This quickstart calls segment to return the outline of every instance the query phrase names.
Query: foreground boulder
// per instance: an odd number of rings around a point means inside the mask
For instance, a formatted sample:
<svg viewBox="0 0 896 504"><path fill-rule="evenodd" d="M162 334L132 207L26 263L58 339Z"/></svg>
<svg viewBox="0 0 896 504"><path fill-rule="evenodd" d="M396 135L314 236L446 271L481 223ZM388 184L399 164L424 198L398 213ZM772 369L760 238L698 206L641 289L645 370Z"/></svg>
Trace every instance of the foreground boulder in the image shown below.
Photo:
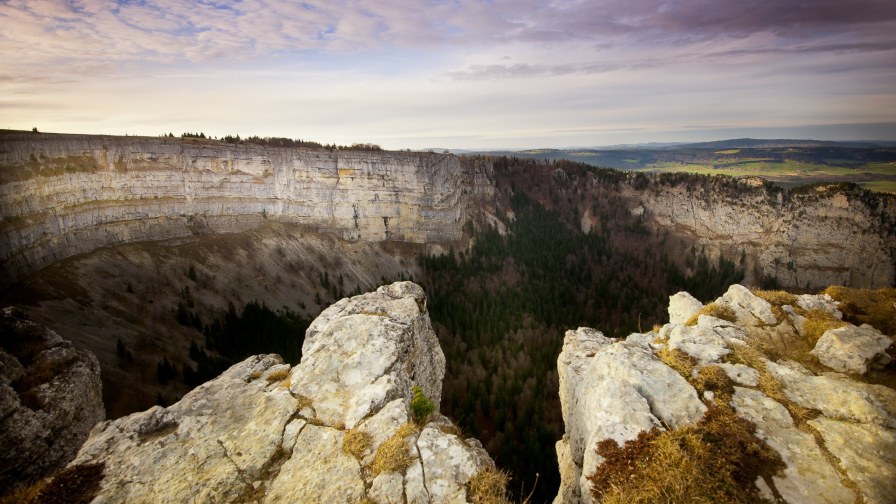
<svg viewBox="0 0 896 504"><path fill-rule="evenodd" d="M158 407L97 426L71 465L105 463L105 475L95 502L157 503L162 502L353 503L365 501L406 503L469 502L467 483L478 474L495 466L477 440L460 438L449 420L437 414L417 423L410 407L415 385L436 402L440 396L445 360L429 322L424 293L418 285L402 282L379 288L376 292L341 300L324 311L307 331L301 364L291 368L277 355L256 355L234 366L214 380L199 386L169 408Z"/></svg>
<svg viewBox="0 0 896 504"><path fill-rule="evenodd" d="M671 499L667 494L650 494L649 480L661 486L665 474L678 470L682 460L657 456L658 450L674 445L668 453L691 454L724 446L720 453L738 460L737 470L752 479L740 481L743 500L794 503L893 503L896 486L896 390L851 376L885 368L890 361L886 351L893 340L870 326L845 326L827 331L817 343L809 339L800 347L795 327L804 325L810 310L825 311L835 322L842 315L835 302L827 296L765 296L772 300L796 300L792 305L775 305L738 284L705 309L686 292L670 297L670 322L657 331L614 341L589 328L567 332L558 362L561 405L567 432L556 446L561 474L561 487L554 504L594 503L616 490L631 501ZM725 460L716 460L702 474L694 472L673 483L682 486L703 479L710 483L687 496L712 499L699 491L728 491L727 483L713 488L713 467L724 467ZM780 342L783 350L770 348L770 342ZM731 453L731 446L742 447L744 453ZM812 354L799 350L814 344ZM788 355L787 346L798 349ZM703 446L689 452L687 446Z"/></svg>
<svg viewBox="0 0 896 504"><path fill-rule="evenodd" d="M31 481L48 475L71 461L95 424L105 418L99 362L90 351L76 349L71 343L45 327L25 319L20 311L14 308L7 308L0 312L0 488L8 488L15 483Z"/></svg>

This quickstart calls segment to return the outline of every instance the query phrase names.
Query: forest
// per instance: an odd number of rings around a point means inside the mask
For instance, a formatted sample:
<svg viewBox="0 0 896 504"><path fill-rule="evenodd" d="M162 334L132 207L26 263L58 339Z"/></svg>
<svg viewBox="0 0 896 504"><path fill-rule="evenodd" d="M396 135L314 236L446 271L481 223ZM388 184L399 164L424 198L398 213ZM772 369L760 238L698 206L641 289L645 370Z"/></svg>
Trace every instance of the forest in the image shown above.
<svg viewBox="0 0 896 504"><path fill-rule="evenodd" d="M558 392L557 360L566 330L583 326L592 327L613 338L650 330L654 324L666 323L668 296L685 289L706 302L722 294L730 284L743 280L742 257L711 261L703 250L674 243L667 233L649 229L640 217L632 216L617 199L596 197L592 191L577 190L573 182L551 175L560 166L570 173L600 175L606 190L619 182L613 170L600 170L567 161L549 162L503 157L494 160L499 193L496 211L506 231L483 222L469 222L465 228L472 244L468 249L420 258L431 317L448 362L440 411L453 419L470 435L480 439L499 466L513 472L512 489L518 498L527 496L539 475L531 502L551 502L559 486L555 444L564 431ZM588 233L580 232L579 221L586 207L599 217L600 224ZM683 248L684 263L680 267L672 256ZM699 183L700 177L684 175L681 183Z"/></svg>

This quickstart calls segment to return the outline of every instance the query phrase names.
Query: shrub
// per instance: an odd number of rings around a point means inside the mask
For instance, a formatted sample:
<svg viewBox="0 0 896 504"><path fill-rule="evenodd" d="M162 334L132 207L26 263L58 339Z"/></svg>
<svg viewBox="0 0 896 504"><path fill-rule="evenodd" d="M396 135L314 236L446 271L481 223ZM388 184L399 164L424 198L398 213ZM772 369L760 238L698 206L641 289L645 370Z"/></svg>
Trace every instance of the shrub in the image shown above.
<svg viewBox="0 0 896 504"><path fill-rule="evenodd" d="M410 408L415 421L419 422L424 420L434 411L435 406L423 393L422 389L417 386L413 386L414 397L410 404Z"/></svg>

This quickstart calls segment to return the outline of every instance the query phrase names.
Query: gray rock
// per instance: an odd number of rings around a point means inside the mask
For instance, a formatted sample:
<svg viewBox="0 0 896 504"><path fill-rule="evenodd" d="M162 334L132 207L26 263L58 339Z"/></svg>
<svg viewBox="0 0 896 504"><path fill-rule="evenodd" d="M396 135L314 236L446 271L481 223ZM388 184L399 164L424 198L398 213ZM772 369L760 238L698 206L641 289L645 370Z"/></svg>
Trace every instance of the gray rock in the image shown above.
<svg viewBox="0 0 896 504"><path fill-rule="evenodd" d="M735 364L721 363L716 365L725 371L725 372L731 380L740 385L754 387L758 385L760 374L757 370L741 364Z"/></svg>
<svg viewBox="0 0 896 504"><path fill-rule="evenodd" d="M611 344L614 341L606 337L600 332L590 328L580 328L575 331L569 330L565 333L563 347L558 359L559 396L560 396L562 413L567 424L579 424L580 422L577 418L578 410L574 408L569 409L569 398L574 397L577 389L585 374L587 366L598 351Z"/></svg>
<svg viewBox="0 0 896 504"><path fill-rule="evenodd" d="M839 378L833 375L811 376L795 370L790 367L766 361L767 369L782 385L787 398L806 408L820 410L826 417L842 419L864 423L872 423L891 428L896 428L896 417L891 413L893 406L886 406L890 396L883 393L875 393L875 389L859 385L852 380Z"/></svg>
<svg viewBox="0 0 896 504"><path fill-rule="evenodd" d="M729 307L735 312L737 319L737 324L744 327L751 326L756 326L761 324L770 325L776 325L778 322L771 310L771 305L766 301L756 296L745 287L738 284L732 284L724 295L716 300L717 304Z"/></svg>
<svg viewBox="0 0 896 504"><path fill-rule="evenodd" d="M879 504L892 503L896 498L896 431L871 424L857 424L820 418L808 422L822 435L826 447L840 462L847 475L859 486L866 504Z"/></svg>
<svg viewBox="0 0 896 504"><path fill-rule="evenodd" d="M344 433L331 427L308 425L302 431L297 440L294 450L294 456L284 463L265 500L265 504L288 503L335 503L356 504L365 494L365 487L360 472L361 467L357 460L343 453L341 449Z"/></svg>
<svg viewBox="0 0 896 504"><path fill-rule="evenodd" d="M673 324L685 324L705 306L698 300L686 292L683 291L671 296L670 295L668 311L669 317L669 322Z"/></svg>
<svg viewBox="0 0 896 504"><path fill-rule="evenodd" d="M648 403L652 414L675 429L698 422L706 411L706 407L698 397L695 389L677 372L658 359L652 352L641 347L624 342L620 342L607 347L593 357L587 369L587 383L595 385L602 381L615 378L629 382Z"/></svg>
<svg viewBox="0 0 896 504"><path fill-rule="evenodd" d="M465 503L467 498L466 485L472 477L487 467L482 465L483 458L455 435L443 432L438 428L427 426L421 433L416 443L422 465L426 488L432 503Z"/></svg>
<svg viewBox="0 0 896 504"><path fill-rule="evenodd" d="M576 464L573 460L567 434L564 434L563 438L557 442L555 446L561 479L561 484L558 493L552 504L576 504L580 502L580 481L582 469L580 464Z"/></svg>
<svg viewBox="0 0 896 504"><path fill-rule="evenodd" d="M69 342L43 326L24 319L20 311L10 307L0 311L0 419L0 487L8 487L18 482L28 481L46 476L73 460L95 424L105 418L99 362L90 351L77 349Z"/></svg>
<svg viewBox="0 0 896 504"><path fill-rule="evenodd" d="M819 309L827 312L839 319L842 319L842 313L839 309L839 303L827 294L815 295L805 294L798 296L797 305L801 308L805 310Z"/></svg>
<svg viewBox="0 0 896 504"><path fill-rule="evenodd" d="M837 371L864 374L871 368L881 368L887 365L892 360L886 352L887 348L894 343L891 339L869 325L863 324L860 328L848 323L843 327L826 331L818 341L815 347L810 353L816 356L825 365Z"/></svg>
<svg viewBox="0 0 896 504"><path fill-rule="evenodd" d="M786 466L783 477L776 476L772 478L778 491L788 504L838 503L847 504L855 501L855 494L843 485L834 467L830 465L817 445L813 436L796 428L787 410L781 405L758 391L735 386L735 393L732 399L732 405L739 416L756 424L757 428L756 435L765 441L780 454Z"/></svg>
<svg viewBox="0 0 896 504"><path fill-rule="evenodd" d="M382 473L375 477L369 490L368 495L372 500L378 504L404 504L405 493L404 490L404 477L401 473L390 472L388 473Z"/></svg>
<svg viewBox="0 0 896 504"><path fill-rule="evenodd" d="M672 349L679 349L697 360L698 366L705 366L719 361L722 357L730 352L727 348L726 340L717 333L715 329L703 326L692 327L684 325L678 325L669 333L668 346Z"/></svg>
<svg viewBox="0 0 896 504"><path fill-rule="evenodd" d="M381 288L375 292L341 300L325 310L309 327L303 346L303 361L293 369L290 391L312 399L317 417L327 425L342 425L352 429L363 419L397 398L411 398L413 385L420 386L426 396L437 405L440 400L445 359L431 326L425 307L425 295L420 287L409 282L401 282ZM346 370L345 362L355 363Z"/></svg>

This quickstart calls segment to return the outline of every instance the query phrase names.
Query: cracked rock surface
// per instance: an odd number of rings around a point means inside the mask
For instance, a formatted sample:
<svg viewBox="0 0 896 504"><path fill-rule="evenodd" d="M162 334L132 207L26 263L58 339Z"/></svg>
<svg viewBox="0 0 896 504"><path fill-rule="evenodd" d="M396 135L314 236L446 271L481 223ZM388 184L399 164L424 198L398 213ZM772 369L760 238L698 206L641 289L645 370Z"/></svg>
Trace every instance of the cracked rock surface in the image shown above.
<svg viewBox="0 0 896 504"><path fill-rule="evenodd" d="M409 425L412 385L420 386L434 402L440 398L445 359L430 326L423 289L409 282L401 282L333 304L310 326L303 348L303 360L281 381L284 363L278 355L253 356L230 368L221 376L194 389L169 408L158 407L96 426L73 464L105 461L106 471L96 503L178 503L355 503L367 499L383 503L469 503L466 486L475 474L495 466L477 440L458 438L449 420L436 413L428 424ZM385 441L400 435L412 459L408 468L374 474L371 467ZM343 443L354 430L366 434L371 443L357 458L343 450Z"/></svg>
<svg viewBox="0 0 896 504"><path fill-rule="evenodd" d="M610 438L621 445L648 430L678 429L699 422L709 406L718 406L716 396L707 392L701 400L688 376L695 380L708 366L716 366L732 381L734 392L726 399L736 415L756 426L755 435L778 453L784 466L777 474L756 479L757 492L770 501L781 503L893 503L896 488L896 392L890 387L859 380L869 367L889 365L884 352L893 340L870 326L850 326L825 332L812 353L819 361L803 360L811 369L793 360L757 357L754 361L728 361L739 350L760 352L762 341L791 341L804 331L805 318L797 312L820 308L838 318L841 314L836 302L827 296L799 296L797 306L781 306L781 320L770 303L737 284L714 302L732 309L736 323L700 314L694 326L682 325L699 310L698 302L685 292L670 297L670 323L655 331L614 341L587 327L567 332L558 362L561 404L566 433L556 446L562 483L554 504L593 503L590 479L605 461L597 452L597 444ZM678 351L691 358L691 369L673 369L660 357ZM806 416L798 418L790 411L804 411Z"/></svg>

